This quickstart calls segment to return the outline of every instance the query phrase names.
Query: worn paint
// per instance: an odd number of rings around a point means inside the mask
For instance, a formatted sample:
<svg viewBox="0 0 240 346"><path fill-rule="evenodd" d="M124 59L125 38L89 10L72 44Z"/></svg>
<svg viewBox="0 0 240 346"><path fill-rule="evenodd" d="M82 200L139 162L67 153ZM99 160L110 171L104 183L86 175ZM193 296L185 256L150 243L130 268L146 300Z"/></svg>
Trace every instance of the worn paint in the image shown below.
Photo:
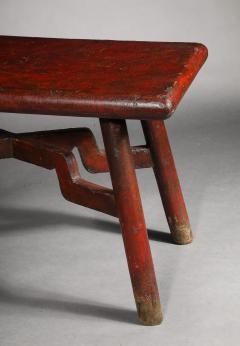
<svg viewBox="0 0 240 346"><path fill-rule="evenodd" d="M198 43L144 42L66 39L35 38L23 37L0 36L0 85L2 89L0 93L0 111L22 113L30 113L94 117L98 114L103 118L159 119L167 119L173 112L207 57L207 48Z"/></svg>
<svg viewBox="0 0 240 346"><path fill-rule="evenodd" d="M115 216L119 217L139 319L143 324L150 325L159 324L162 319L161 307L136 176L135 169L153 166L168 222L174 241L179 244L189 243L193 238L166 131L162 120L167 119L174 111L207 57L207 48L197 43L183 43L135 42L33 38L0 36L0 112L97 117L101 118L101 125L106 151L99 149L93 135L89 129L84 128L21 134L12 134L0 129L0 158L12 157L50 169L55 169L63 196L70 201ZM74 147L78 148L81 159L87 170L93 173L110 171L114 190L86 181L81 177L76 159L72 152ZM141 119L146 139L147 146L130 147L126 125L123 119Z"/></svg>
<svg viewBox="0 0 240 346"><path fill-rule="evenodd" d="M153 167L162 201L169 226L173 239L176 243L185 244L192 242L192 233L183 196L174 161L168 139L166 130L163 121L158 121L154 120L152 121L142 121L142 125L146 140L151 152L153 163Z"/></svg>
<svg viewBox="0 0 240 346"><path fill-rule="evenodd" d="M148 239L140 196L132 157L130 147L126 124L124 120L105 120L101 119L101 127L109 164L114 194L118 211L129 269L139 318L143 324L149 325L158 324L162 321L162 316L158 291ZM115 156L115 149L118 153L118 157Z"/></svg>

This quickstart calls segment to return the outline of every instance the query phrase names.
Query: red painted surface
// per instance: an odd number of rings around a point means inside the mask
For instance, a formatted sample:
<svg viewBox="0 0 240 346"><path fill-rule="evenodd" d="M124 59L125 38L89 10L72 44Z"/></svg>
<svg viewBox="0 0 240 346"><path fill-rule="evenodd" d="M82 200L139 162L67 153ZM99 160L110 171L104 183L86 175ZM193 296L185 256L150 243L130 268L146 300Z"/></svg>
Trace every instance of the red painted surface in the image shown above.
<svg viewBox="0 0 240 346"><path fill-rule="evenodd" d="M143 167L151 163L148 150L144 147L138 147L135 151L130 146L125 121L102 120L102 130L106 151L100 151L102 155L98 156L99 150L96 146L95 140L90 130L85 128L81 129L72 129L21 134L15 134L4 131L0 131L0 158L11 157L49 169L56 169L62 194L69 201L115 216L119 217L121 225L131 279L139 317L142 323L149 325L161 323L162 317L159 296L148 239L135 171L136 163L143 163ZM72 152L74 146L77 146L81 156L84 157L85 163L90 159L90 168L93 162L92 151L98 164L94 166L102 169L107 160L106 170L110 170L113 186L113 190L90 182L83 179L80 174L77 162Z"/></svg>
<svg viewBox="0 0 240 346"><path fill-rule="evenodd" d="M174 241L180 244L188 243L192 240L191 230L183 197L163 120L171 115L207 57L207 49L201 44L191 43L123 42L117 41L81 40L10 37L0 36L0 111L7 112L99 117L106 151L99 149L91 131L85 128L31 133L27 134L13 134L0 129L0 159L12 157L50 169L56 169L62 193L67 200L115 216L119 217L139 318L146 325L159 324L162 318L159 296L136 177L135 168L153 167L167 218ZM78 148L83 163L87 170L93 173L110 171L113 190L87 181L81 177L76 159L72 152L74 147ZM146 140L147 146L130 147L125 118L141 119Z"/></svg>
<svg viewBox="0 0 240 346"><path fill-rule="evenodd" d="M125 42L121 41L85 40L11 37L0 36L0 112L14 112L99 117L104 118L165 119L171 115L207 57L207 49L202 44L194 43Z"/></svg>
<svg viewBox="0 0 240 346"><path fill-rule="evenodd" d="M149 147L152 155L153 167L158 185L169 227L171 231L174 241L180 244L185 244L192 241L192 234L187 212L174 161L169 143L167 134L164 123L163 121L142 121L143 128L147 144Z"/></svg>
<svg viewBox="0 0 240 346"><path fill-rule="evenodd" d="M86 181L81 177L76 159L72 152L75 146L77 148L85 168L92 173L107 172L109 171L105 150L99 150L92 132L87 128L74 128L70 129L16 134L4 131L0 131L0 158L12 157L24 161L49 169L56 169L62 193L65 198L70 201L114 216L118 214L116 208L112 190L108 188ZM148 149L144 146L131 147L135 168L140 168L151 167L152 163Z"/></svg>
<svg viewBox="0 0 240 346"><path fill-rule="evenodd" d="M145 223L134 166L131 154L126 125L124 120L101 120L101 126L107 155L108 159L115 198L119 216L129 269L133 287L134 294L140 320L146 324L156 324L160 323L162 318L158 290L152 260Z"/></svg>
<svg viewBox="0 0 240 346"><path fill-rule="evenodd" d="M113 191L110 189L87 181L81 177L76 159L72 152L71 140L71 131L64 131L56 131L22 134L18 135L4 131L0 131L0 158L7 158L11 157L37 165L49 169L55 169L58 176L60 186L63 196L70 201L117 217L117 213ZM63 141L58 143L53 140L57 138L62 135ZM67 133L69 140L70 144L67 143Z"/></svg>

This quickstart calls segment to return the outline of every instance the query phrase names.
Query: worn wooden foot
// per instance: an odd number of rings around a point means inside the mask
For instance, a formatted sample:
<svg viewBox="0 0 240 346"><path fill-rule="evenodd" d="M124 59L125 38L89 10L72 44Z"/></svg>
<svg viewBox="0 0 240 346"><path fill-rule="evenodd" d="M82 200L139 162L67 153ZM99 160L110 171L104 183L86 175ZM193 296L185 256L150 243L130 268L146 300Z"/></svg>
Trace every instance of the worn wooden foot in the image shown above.
<svg viewBox="0 0 240 346"><path fill-rule="evenodd" d="M134 166L133 159L131 154L129 140L125 120L106 120L101 119L100 122L110 171L115 199L121 226L127 259L138 313L139 318L142 323L146 325L154 325L159 324L162 320L162 316L159 296L150 249L141 202Z"/></svg>
<svg viewBox="0 0 240 346"><path fill-rule="evenodd" d="M153 120L155 121L142 121L143 129L147 144L150 149L153 163L153 167L158 185L165 212L171 233L174 241L179 244L186 244L192 242L192 234L190 225L179 181L167 135L166 129L163 121Z"/></svg>

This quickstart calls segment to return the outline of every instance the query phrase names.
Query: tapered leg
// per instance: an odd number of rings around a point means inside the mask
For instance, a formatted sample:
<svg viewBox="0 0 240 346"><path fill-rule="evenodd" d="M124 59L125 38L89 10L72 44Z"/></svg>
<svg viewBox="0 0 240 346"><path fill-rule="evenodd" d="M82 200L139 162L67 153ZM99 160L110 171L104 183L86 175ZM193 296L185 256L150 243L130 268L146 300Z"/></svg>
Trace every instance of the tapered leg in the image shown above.
<svg viewBox="0 0 240 346"><path fill-rule="evenodd" d="M159 296L149 244L138 186L130 147L126 124L124 120L113 120L101 119L100 121L112 182L119 217L121 226L130 275L139 318L142 323L146 325L152 325L159 324L162 320L162 316Z"/></svg>
<svg viewBox="0 0 240 346"><path fill-rule="evenodd" d="M179 181L167 135L166 129L163 121L142 121L143 129L147 144L150 149L153 163L153 167L160 193L167 219L172 236L174 241L179 244L186 244L192 242L192 234L190 225Z"/></svg>

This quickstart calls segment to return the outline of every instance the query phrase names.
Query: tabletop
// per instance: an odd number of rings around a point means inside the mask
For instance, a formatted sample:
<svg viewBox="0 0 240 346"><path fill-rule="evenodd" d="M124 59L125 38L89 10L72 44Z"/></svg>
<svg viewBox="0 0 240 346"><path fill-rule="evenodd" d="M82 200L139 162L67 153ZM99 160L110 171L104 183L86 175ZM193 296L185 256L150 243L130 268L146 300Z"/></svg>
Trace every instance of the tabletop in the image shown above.
<svg viewBox="0 0 240 346"><path fill-rule="evenodd" d="M73 39L39 38L27 37L0 36L0 112L6 112L74 116L110 118L153 119L166 119L173 113L181 99L200 69L207 57L207 48L199 43L162 42L124 41Z"/></svg>

